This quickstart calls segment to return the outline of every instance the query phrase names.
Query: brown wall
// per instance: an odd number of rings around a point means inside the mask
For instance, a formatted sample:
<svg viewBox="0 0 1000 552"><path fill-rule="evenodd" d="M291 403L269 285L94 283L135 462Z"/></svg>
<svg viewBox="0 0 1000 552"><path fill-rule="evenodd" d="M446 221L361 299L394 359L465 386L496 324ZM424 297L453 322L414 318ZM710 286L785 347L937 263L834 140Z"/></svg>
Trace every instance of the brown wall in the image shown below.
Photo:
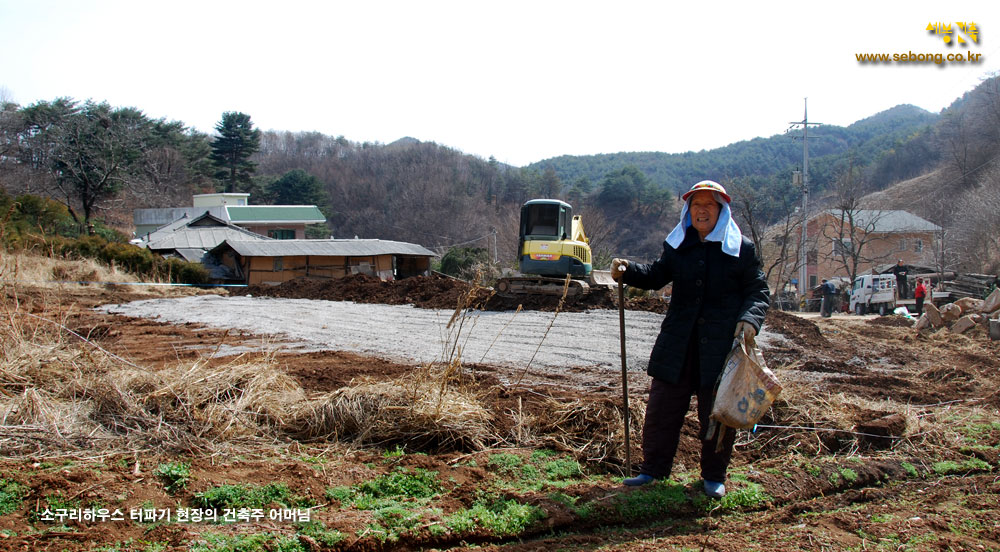
<svg viewBox="0 0 1000 552"><path fill-rule="evenodd" d="M326 256L244 257L243 264L248 275L247 284L269 284L276 285L289 280L305 277L322 279L337 278L356 272L366 272L384 279L392 279L392 255L387 255L360 257ZM370 272L365 266L371 267Z"/></svg>

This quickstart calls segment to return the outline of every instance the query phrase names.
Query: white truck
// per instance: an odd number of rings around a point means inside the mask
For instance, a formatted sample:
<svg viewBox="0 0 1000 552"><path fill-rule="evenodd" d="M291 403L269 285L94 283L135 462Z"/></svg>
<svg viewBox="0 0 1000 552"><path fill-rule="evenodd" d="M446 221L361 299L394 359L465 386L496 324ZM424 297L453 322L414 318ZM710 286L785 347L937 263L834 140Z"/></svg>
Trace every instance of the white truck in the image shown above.
<svg viewBox="0 0 1000 552"><path fill-rule="evenodd" d="M855 277L850 296L850 309L857 314L861 315L871 312L877 312L883 316L892 313L896 306L895 277L891 274L882 274L874 275L868 274Z"/></svg>

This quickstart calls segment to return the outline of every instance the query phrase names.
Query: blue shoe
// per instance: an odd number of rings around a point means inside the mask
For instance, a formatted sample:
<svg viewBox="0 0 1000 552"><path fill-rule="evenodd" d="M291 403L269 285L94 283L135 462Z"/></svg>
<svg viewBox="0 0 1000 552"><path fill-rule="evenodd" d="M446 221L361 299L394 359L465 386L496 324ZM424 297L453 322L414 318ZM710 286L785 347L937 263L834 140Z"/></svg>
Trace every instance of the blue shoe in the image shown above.
<svg viewBox="0 0 1000 552"><path fill-rule="evenodd" d="M725 488L723 483L714 481L704 480L704 491L706 495L711 498L722 498L725 494Z"/></svg>
<svg viewBox="0 0 1000 552"><path fill-rule="evenodd" d="M631 478L626 478L623 483L627 486L640 486L655 482L657 479L647 474L642 474Z"/></svg>

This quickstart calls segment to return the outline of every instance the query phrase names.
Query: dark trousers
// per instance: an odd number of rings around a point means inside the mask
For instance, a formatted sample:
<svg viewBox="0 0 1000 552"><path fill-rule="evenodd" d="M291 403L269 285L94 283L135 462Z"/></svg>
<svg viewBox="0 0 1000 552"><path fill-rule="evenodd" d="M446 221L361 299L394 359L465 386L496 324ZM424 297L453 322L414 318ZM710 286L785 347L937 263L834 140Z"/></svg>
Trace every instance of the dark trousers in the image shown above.
<svg viewBox="0 0 1000 552"><path fill-rule="evenodd" d="M701 478L711 481L724 482L731 458L736 431L726 427L720 451L716 452L718 432L709 440L705 440L714 397L714 382L710 382L709 387L700 387L697 347L690 347L679 382L675 385L656 378L651 379L649 398L643 428L642 446L644 459L639 471L662 480L670 476L685 416L689 408L692 394L697 394L697 409L700 426L699 436L701 440Z"/></svg>
<svg viewBox="0 0 1000 552"><path fill-rule="evenodd" d="M821 303L821 316L826 317L831 317L835 309L835 307L837 296L832 294L824 294Z"/></svg>
<svg viewBox="0 0 1000 552"><path fill-rule="evenodd" d="M915 308L917 316L921 316L923 309L924 297L917 297L915 300Z"/></svg>

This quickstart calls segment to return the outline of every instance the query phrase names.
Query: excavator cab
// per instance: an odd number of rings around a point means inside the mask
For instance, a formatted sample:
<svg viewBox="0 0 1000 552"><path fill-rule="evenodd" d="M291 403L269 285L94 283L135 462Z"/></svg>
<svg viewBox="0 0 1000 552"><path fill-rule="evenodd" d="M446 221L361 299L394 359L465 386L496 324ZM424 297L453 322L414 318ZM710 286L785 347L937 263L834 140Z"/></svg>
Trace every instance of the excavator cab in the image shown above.
<svg viewBox="0 0 1000 552"><path fill-rule="evenodd" d="M576 278L586 278L592 270L589 242L584 233L580 217L572 215L572 208L568 203L553 199L537 199L526 202L522 207L521 212L519 238L519 269L522 274L559 277L564 277L568 274Z"/></svg>

